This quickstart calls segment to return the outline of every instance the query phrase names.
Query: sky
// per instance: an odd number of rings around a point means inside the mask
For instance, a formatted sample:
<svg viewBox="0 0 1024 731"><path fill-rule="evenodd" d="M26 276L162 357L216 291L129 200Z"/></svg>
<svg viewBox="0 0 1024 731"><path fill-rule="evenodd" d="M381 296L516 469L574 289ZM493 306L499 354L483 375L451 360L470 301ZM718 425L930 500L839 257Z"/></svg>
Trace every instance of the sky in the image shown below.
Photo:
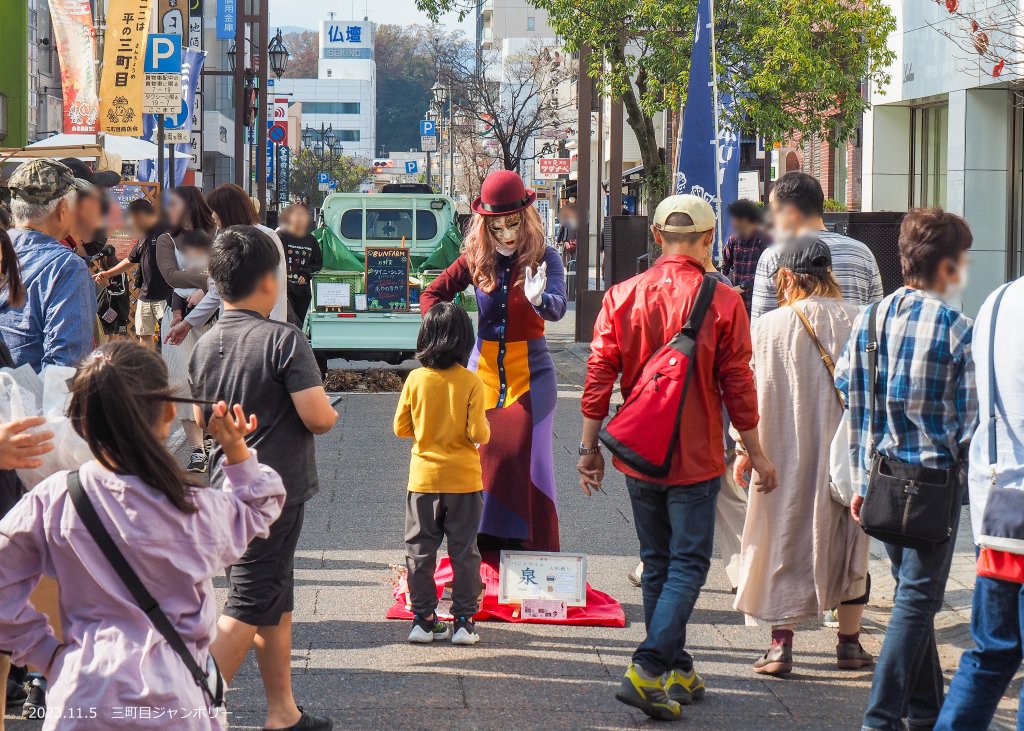
<svg viewBox="0 0 1024 731"><path fill-rule="evenodd" d="M278 26L300 27L312 30L318 30L320 20L326 20L330 11L336 12L336 20L360 20L365 16L378 23L389 23L402 25L427 24L429 19L416 8L415 0L269 0L269 11L271 31ZM470 38L475 37L475 19L471 13L462 24L458 23L457 13L441 18L441 23L451 29L462 29Z"/></svg>

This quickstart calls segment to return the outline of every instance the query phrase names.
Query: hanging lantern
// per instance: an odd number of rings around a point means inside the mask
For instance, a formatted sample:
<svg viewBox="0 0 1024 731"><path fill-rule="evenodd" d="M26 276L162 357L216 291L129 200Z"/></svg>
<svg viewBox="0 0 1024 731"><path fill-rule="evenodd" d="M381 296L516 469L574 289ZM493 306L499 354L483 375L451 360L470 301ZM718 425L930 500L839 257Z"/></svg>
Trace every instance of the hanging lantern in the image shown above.
<svg viewBox="0 0 1024 731"><path fill-rule="evenodd" d="M1001 74L1005 66L1005 59L1000 59L993 68L992 75L994 78L998 78Z"/></svg>
<svg viewBox="0 0 1024 731"><path fill-rule="evenodd" d="M945 6L947 10L950 14L956 13L958 9L959 5L958 0L945 0Z"/></svg>

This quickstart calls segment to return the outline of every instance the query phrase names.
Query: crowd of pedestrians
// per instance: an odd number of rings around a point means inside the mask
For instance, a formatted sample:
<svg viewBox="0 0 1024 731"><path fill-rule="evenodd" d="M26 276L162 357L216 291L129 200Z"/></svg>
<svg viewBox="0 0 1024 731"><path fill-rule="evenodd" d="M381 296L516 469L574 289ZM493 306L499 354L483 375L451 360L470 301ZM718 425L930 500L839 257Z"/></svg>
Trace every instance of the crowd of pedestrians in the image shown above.
<svg viewBox="0 0 1024 731"><path fill-rule="evenodd" d="M68 418L96 459L74 472L53 475L26 492L14 470L39 466L39 458L54 448L41 417L0 424L0 551L5 557L0 573L0 673L7 679L7 698L23 703L26 718L45 718L44 728L109 728L147 708L154 725L199 729L226 728L222 693L250 649L254 649L266 693L266 729L330 729L331 721L304 712L291 693L293 564L305 503L318 492L313 437L331 430L336 420L307 339L288 321L287 258L277 233L259 224L253 203L237 185L223 185L208 196L187 185L169 191L162 216L150 200L133 200L126 212L139 240L128 256L90 273L88 244L105 239L104 192L85 166L40 158L21 166L9 177L12 221L0 233L0 367L74 366ZM135 338L106 341L97 323L96 290L136 267ZM193 449L187 465L181 466L166 446L173 423L180 422ZM218 620L211 578L224 571L230 596ZM241 404L261 404L258 415L242 411ZM215 490L199 489L206 471ZM179 715L160 722L159 708Z"/></svg>
<svg viewBox="0 0 1024 731"><path fill-rule="evenodd" d="M799 662L794 635L797 624L831 615L837 628L835 667L874 672L862 729L985 729L1023 658L1024 496L1024 379L1017 364L1021 337L1011 323L1024 311L1024 286L1017 281L992 293L975 323L960 311L972 238L965 220L936 208L910 210L903 218L898 242L904 285L884 297L877 261L864 243L825 230L822 187L810 176L789 172L773 186L768 213L747 200L728 208L732 231L718 269L713 256L716 216L708 202L693 196L669 196L653 212L651 235L663 253L647 272L608 289L595 325L583 397L578 483L587 496L604 488L606 445L626 480L639 544L645 639L635 651L615 697L655 718L671 720L715 688L686 647L686 628L710 567L717 530L738 612L766 633L767 650L751 661L754 674L788 675ZM162 209L143 199L126 207L139 241L124 260L87 266L104 239L103 182L83 165L42 159L23 164L10 178L12 221L0 229L0 367L74 366L67 417L95 458L75 471L53 475L26 491L14 470L33 467L53 446L39 418L0 423L0 675L9 672L8 693L50 729L116 727L116 708L193 706L204 712L153 725L221 729L223 692L253 648L266 696L265 729L330 729L331 721L305 713L291 692L294 559L308 501L319 492L314 437L331 431L337 420L308 341L299 328L309 310L312 278L323 264L308 208L288 207L277 231L266 228L243 188L226 183L207 195L188 185L169 190ZM405 532L413 643L476 644L482 565L497 548L559 550L552 442L557 386L543 328L567 312L562 257L545 245L534 197L517 174L503 171L488 178L474 207L463 254L423 294L416 368L406 382L393 421L395 435L412 439ZM950 568L961 508L968 492L980 558L971 626L976 646L965 654L946 698L933 627ZM860 644L861 619L871 595L868 536L882 539L898 584L880 655L874 659ZM135 339L106 340L97 312L97 289L135 272ZM636 403L649 406L640 438L666 446L668 457L659 468L622 427ZM454 627L438 616L437 553L447 539ZM479 334L454 298L469 286L477 291ZM182 466L165 445L177 422L192 453ZM218 617L211 578L227 575L228 601ZM678 408L662 423L658 404L679 394ZM625 405L608 421L616 382ZM576 239L567 220L562 243Z"/></svg>
<svg viewBox="0 0 1024 731"><path fill-rule="evenodd" d="M601 489L605 468L600 442L607 444L627 482L641 553L646 640L636 649L616 697L655 718L674 719L706 689L686 646L686 624L707 575L715 533L715 496L729 484L750 485L739 553L735 608L771 633L769 649L751 666L754 673L785 675L794 668L795 624L830 616L837 629L836 664L839 669L874 668L864 730L989 728L998 701L1022 662L1022 612L1024 608L1024 419L1020 398L1024 383L1014 359L1021 346L1009 323L1022 310L1020 282L1003 287L984 304L977 326L960 311L973 239L964 219L937 208L915 209L904 215L898 239L904 285L885 297L876 258L865 244L825 229L822 187L805 173L788 173L775 183L770 196L771 240L761 228L761 210L747 201L729 208L733 232L724 250L723 275L712 271L705 254L716 223L711 207L694 196L673 196L660 203L653 217L652 235L664 253L649 271L609 289L597 319L582 402L583 428L578 469L585 494ZM969 485L976 542L982 547L971 627L977 647L965 653L946 699L933 626L949 575L963 495ZM649 395L679 378L688 378L671 468L661 473L639 470L614 421L637 404L656 404ZM878 660L860 646L860 622L870 595L868 536L882 540L898 586ZM708 275L718 281L701 327L690 325ZM664 345L689 358L684 371L665 370ZM619 379L625 405L607 425L611 390ZM731 475L725 476L730 441L723 424L723 405L736 443ZM687 334L695 340L691 353L677 343Z"/></svg>

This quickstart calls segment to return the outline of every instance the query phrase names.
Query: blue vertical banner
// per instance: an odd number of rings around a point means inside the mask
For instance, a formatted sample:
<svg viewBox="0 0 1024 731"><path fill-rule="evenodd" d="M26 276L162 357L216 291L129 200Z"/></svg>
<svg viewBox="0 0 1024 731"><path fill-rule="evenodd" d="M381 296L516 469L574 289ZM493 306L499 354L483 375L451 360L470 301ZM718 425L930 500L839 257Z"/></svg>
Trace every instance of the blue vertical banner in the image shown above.
<svg viewBox="0 0 1024 731"><path fill-rule="evenodd" d="M220 40L226 40L235 38L237 23L237 4L238 0L216 0L217 4L216 25L216 38Z"/></svg>
<svg viewBox="0 0 1024 731"><path fill-rule="evenodd" d="M187 133L191 133L192 122L196 96L201 80L201 76L206 54L194 48L187 48L182 53L181 75L182 85L182 112L177 117L169 116L165 117L165 129L172 127L177 130L184 129ZM175 185L180 185L184 178L192 150L190 141L175 144ZM155 115L146 114L143 120L144 132L141 138L157 144L157 120ZM140 181L157 181L155 160L139 161L138 176ZM169 162L165 157L165 169L162 178L166 181Z"/></svg>
<svg viewBox="0 0 1024 731"><path fill-rule="evenodd" d="M704 198L712 205L718 218L718 236L715 243L715 256L720 255L722 244L728 236L728 222L723 214L724 208L737 199L739 174L739 135L722 121L732 109L732 98L726 94L719 96L715 93L712 65L713 17L711 0L699 0L698 4L686 105L684 109L677 154L674 190L676 194L689 194Z"/></svg>

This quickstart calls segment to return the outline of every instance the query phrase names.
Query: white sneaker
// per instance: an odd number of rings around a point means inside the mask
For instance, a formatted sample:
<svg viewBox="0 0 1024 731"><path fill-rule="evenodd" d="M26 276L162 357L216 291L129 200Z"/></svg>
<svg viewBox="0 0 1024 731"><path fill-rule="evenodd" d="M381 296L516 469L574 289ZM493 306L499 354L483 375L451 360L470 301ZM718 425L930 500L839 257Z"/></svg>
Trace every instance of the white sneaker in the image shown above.
<svg viewBox="0 0 1024 731"><path fill-rule="evenodd" d="M422 644L429 644L436 640L442 640L447 639L450 635L450 628L448 624L437 619L427 620L415 615L413 622L413 627L408 637L409 643Z"/></svg>
<svg viewBox="0 0 1024 731"><path fill-rule="evenodd" d="M630 583L639 588L642 584L643 562L640 562L627 576Z"/></svg>
<svg viewBox="0 0 1024 731"><path fill-rule="evenodd" d="M480 641L480 637L475 630L475 624L472 619L464 617L458 617L455 621L455 631L452 640L452 644L457 645L474 645Z"/></svg>

